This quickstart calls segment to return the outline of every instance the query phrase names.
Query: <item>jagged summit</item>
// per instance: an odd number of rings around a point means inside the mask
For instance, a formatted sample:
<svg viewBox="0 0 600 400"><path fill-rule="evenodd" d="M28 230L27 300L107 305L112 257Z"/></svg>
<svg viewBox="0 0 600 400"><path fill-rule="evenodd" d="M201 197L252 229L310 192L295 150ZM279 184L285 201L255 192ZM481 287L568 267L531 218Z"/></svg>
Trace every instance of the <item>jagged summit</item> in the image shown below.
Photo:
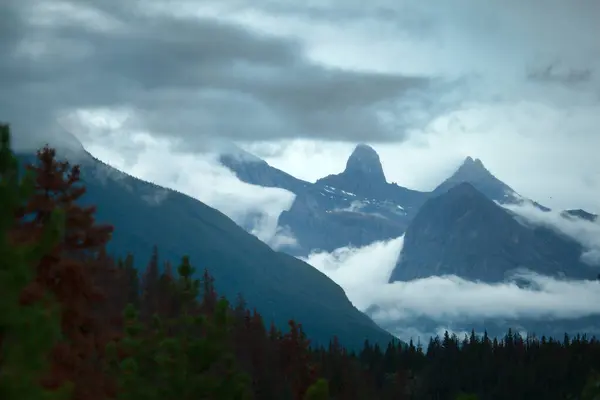
<svg viewBox="0 0 600 400"><path fill-rule="evenodd" d="M459 168L446 180L437 187L433 192L436 196L442 194L459 184L465 182L469 183L474 186L477 190L486 195L490 199L504 203L514 201L518 196L514 190L494 176L484 165L481 159L470 157L465 158Z"/></svg>
<svg viewBox="0 0 600 400"><path fill-rule="evenodd" d="M460 181L468 182L472 180L487 176L494 176L486 168L480 159L467 156L461 165L458 169L453 175L453 177L462 180Z"/></svg>
<svg viewBox="0 0 600 400"><path fill-rule="evenodd" d="M388 183L385 175L379 155L372 147L366 144L358 144L354 149L347 161L344 171L338 174L333 174L319 179L314 183L318 186L326 185L369 199L377 199L380 201L390 201L402 206L404 211L409 213L416 212L416 209L426 200L428 193L416 191L399 186L394 183Z"/></svg>
<svg viewBox="0 0 600 400"><path fill-rule="evenodd" d="M385 183L386 179L378 153L371 147L365 144L358 144L348 159L344 173L344 175L351 175L368 179L375 183Z"/></svg>

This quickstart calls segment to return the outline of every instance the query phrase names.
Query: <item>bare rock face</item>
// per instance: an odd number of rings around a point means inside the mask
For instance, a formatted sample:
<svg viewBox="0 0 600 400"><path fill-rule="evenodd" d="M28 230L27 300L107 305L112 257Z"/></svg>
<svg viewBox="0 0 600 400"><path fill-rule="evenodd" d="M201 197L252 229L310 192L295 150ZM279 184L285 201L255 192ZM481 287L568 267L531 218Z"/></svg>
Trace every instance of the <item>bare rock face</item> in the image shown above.
<svg viewBox="0 0 600 400"><path fill-rule="evenodd" d="M390 281L401 281L443 275L456 275L465 279L492 282L501 282L512 272L519 269L529 269L545 275L592 279L594 275L592 268L581 262L582 247L577 243L546 228L525 225L507 210L496 204L469 183L461 183L441 195L428 200L419 211L406 231L404 246L399 262L391 274Z"/></svg>
<svg viewBox="0 0 600 400"><path fill-rule="evenodd" d="M379 155L373 148L365 144L359 144L347 160L346 167L343 173L344 175L348 175L361 180L368 180L375 184L383 184L387 183Z"/></svg>

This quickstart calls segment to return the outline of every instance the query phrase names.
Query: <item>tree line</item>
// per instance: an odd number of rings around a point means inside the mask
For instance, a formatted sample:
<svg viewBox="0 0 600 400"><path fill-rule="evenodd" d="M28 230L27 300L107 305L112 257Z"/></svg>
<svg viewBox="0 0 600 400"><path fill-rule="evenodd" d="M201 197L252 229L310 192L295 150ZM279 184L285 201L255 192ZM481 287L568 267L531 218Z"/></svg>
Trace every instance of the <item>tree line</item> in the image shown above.
<svg viewBox="0 0 600 400"><path fill-rule="evenodd" d="M582 336L554 338L523 337L510 331L501 339L473 333L461 339L446 332L442 337L431 338L427 345L391 343L383 347L366 341L359 351L344 349L333 334L328 346L312 346L298 321L290 320L287 329L281 329L248 307L241 294L231 302L217 293L209 270L198 271L186 255L176 265L161 261L156 246L145 262L128 255L109 255L107 249L114 227L95 222L95 208L79 205L85 191L78 166L57 159L56 151L47 146L37 151L37 161L23 170L11 149L9 125L0 125L0 398L10 400L160 400L230 400L413 399L599 399L600 341Z"/></svg>

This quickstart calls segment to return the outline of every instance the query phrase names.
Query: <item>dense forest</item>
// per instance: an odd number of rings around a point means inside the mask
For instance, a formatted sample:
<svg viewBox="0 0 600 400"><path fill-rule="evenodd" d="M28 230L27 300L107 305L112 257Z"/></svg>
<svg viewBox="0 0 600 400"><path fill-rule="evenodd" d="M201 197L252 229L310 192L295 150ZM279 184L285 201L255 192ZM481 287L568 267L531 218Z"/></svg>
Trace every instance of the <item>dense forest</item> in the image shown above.
<svg viewBox="0 0 600 400"><path fill-rule="evenodd" d="M361 351L342 349L334 333L328 346L312 346L299 321L290 320L287 329L280 330L253 308L249 310L242 296L229 301L216 293L210 269L198 270L192 265L203 262L183 256L177 266L160 260L156 246L146 260L135 260L129 255L108 255L106 249L114 227L97 223L94 218L95 208L80 206L78 201L85 192L77 166L58 159L55 151L47 146L37 152L37 162L22 169L10 148L9 125L0 125L0 398L8 400L74 399L78 400L113 399L131 400L268 399L278 400L327 399L545 399L600 399L600 377L593 371L600 370L600 342L594 338L565 336L561 339L524 337L510 331L501 339L475 335L459 338L449 334L431 339L428 343L389 344L385 349L366 341Z"/></svg>

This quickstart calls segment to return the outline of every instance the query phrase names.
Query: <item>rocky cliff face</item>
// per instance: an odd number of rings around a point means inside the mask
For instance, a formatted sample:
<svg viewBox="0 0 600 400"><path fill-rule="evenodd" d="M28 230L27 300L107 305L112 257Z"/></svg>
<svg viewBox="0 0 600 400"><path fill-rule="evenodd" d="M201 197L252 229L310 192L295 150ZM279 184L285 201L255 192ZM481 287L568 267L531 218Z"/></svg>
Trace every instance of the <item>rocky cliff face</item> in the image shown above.
<svg viewBox="0 0 600 400"><path fill-rule="evenodd" d="M403 250L399 262L391 274L390 281L405 281L413 279L450 274L459 276L466 279L493 282L503 281L510 273L522 268L530 269L542 274L575 278L593 278L595 274L591 268L580 261L582 249L579 244L549 229L524 225L509 212L495 203L469 183L460 183L441 195L427 201L412 221L406 232Z"/></svg>

